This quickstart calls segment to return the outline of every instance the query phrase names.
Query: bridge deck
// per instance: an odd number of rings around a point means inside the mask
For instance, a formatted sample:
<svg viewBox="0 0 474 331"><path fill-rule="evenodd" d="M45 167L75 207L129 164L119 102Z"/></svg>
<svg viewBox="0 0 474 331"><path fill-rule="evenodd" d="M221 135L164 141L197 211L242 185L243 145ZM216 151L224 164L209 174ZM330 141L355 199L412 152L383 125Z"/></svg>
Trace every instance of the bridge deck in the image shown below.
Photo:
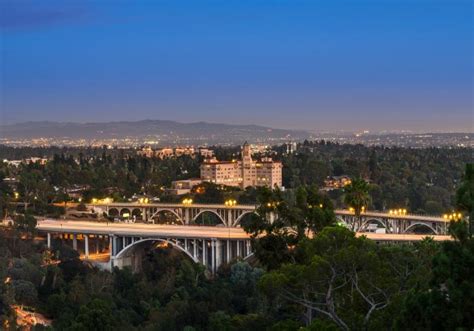
<svg viewBox="0 0 474 331"><path fill-rule="evenodd" d="M412 234L395 234L373 233L356 233L357 237L365 236L369 239L376 241L385 241L404 242L408 242L421 241L427 237L431 237L436 241L442 241L453 240L452 236L446 235L432 235L426 234L428 235Z"/></svg>
<svg viewBox="0 0 474 331"><path fill-rule="evenodd" d="M128 202L114 202L112 203L97 203L89 204L86 206L97 207L120 208L184 208L190 208L213 209L225 209L248 210L255 210L257 206L253 205L243 205L227 206L223 204L192 204L170 203L150 203Z"/></svg>
<svg viewBox="0 0 474 331"><path fill-rule="evenodd" d="M113 202L111 203L101 203L89 204L90 207L113 208L126 208L130 209L139 208L156 208L160 209L187 208L214 209L230 209L248 211L252 211L256 210L256 205L244 205L226 206L222 204L191 204L187 205L178 203L156 203L122 202ZM362 214L363 217L386 218L403 220L422 221L436 222L449 223L449 221L441 217L425 215L405 214L407 215L396 215L382 212L372 211L368 211ZM340 209L335 211L335 214L347 216L353 215L352 211Z"/></svg>
<svg viewBox="0 0 474 331"><path fill-rule="evenodd" d="M158 236L161 237L207 239L211 238L220 239L247 239L250 237L242 228L214 226L216 227L203 226L162 225L132 223L134 224L118 223L112 223L59 220L46 220L38 222L37 227L39 231L49 232L66 233L109 235L148 237Z"/></svg>
<svg viewBox="0 0 474 331"><path fill-rule="evenodd" d="M424 215L407 214L405 215L396 215L387 213L372 211L367 211L360 215L363 217L384 218L395 219L406 220L421 221L436 222L449 223L450 221L440 217ZM348 210L335 210L335 215L345 215L349 216L354 214Z"/></svg>
<svg viewBox="0 0 474 331"><path fill-rule="evenodd" d="M207 239L211 238L220 239L233 239L240 240L249 239L250 235L246 233L243 229L238 227L204 226L161 225L132 223L134 224L118 223L111 223L65 220L44 220L37 223L37 230L44 232L53 232L57 233L80 234L114 235L123 236L152 237L159 237ZM427 237L432 237L436 241L453 240L449 235L429 235L407 234L395 234L373 233L368 232L366 233L357 233L356 236L365 236L370 239L376 241L420 241Z"/></svg>

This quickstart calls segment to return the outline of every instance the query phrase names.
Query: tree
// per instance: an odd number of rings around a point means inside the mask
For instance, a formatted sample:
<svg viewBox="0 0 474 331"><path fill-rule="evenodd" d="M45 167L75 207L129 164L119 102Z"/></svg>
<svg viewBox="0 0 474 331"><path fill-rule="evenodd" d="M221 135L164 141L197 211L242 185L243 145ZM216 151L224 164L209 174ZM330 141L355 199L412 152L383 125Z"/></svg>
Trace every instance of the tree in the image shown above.
<svg viewBox="0 0 474 331"><path fill-rule="evenodd" d="M24 230L31 236L35 235L36 230L37 220L31 213L27 212L23 215L18 215L15 220L15 225L19 228Z"/></svg>
<svg viewBox="0 0 474 331"><path fill-rule="evenodd" d="M462 182L456 193L456 203L459 208L467 212L469 217L469 233L472 235L474 232L474 164L466 164L464 177Z"/></svg>
<svg viewBox="0 0 474 331"><path fill-rule="evenodd" d="M361 227L360 221L360 217L362 212L367 209L370 202L369 185L366 181L361 178L355 178L351 183L344 188L345 194L344 201L348 206L354 210L355 217L357 218L357 228Z"/></svg>
<svg viewBox="0 0 474 331"><path fill-rule="evenodd" d="M37 292L36 288L33 283L23 280L15 280L11 283L14 290L16 303L23 305L32 306L36 303L38 299Z"/></svg>
<svg viewBox="0 0 474 331"><path fill-rule="evenodd" d="M385 309L402 293L406 290L401 284L399 275L394 272L389 260L384 258L376 244L365 238L356 238L354 233L342 227L327 227L312 239L306 239L300 246L298 250L299 262L285 265L278 269L266 274L261 278L260 287L265 294L272 300L282 300L300 306L307 325L311 324L316 316L331 322L342 330L369 328L373 317Z"/></svg>
<svg viewBox="0 0 474 331"><path fill-rule="evenodd" d="M471 330L474 326L474 283L473 275L474 271L474 239L468 237L468 226L466 222L456 222L451 227L451 232L456 240L444 242L433 260L433 267L431 271L430 284L429 288L413 291L406 297L401 306L400 313L396 323L397 329L442 330Z"/></svg>
<svg viewBox="0 0 474 331"><path fill-rule="evenodd" d="M328 197L320 195L316 187L300 187L294 195L287 195L278 189L273 190L267 189L259 191L257 214L253 215L251 219L242 221L242 226L252 237L252 243L255 255L261 263L270 269L278 268L282 263L294 261L295 248L301 240L308 236L314 235L328 225L334 224L335 218L332 204Z"/></svg>
<svg viewBox="0 0 474 331"><path fill-rule="evenodd" d="M80 330L99 330L101 331L112 330L119 326L120 319L114 314L111 305L107 302L103 300L99 299L95 299L86 305L81 306L79 313L76 318L75 325L73 323L73 329Z"/></svg>

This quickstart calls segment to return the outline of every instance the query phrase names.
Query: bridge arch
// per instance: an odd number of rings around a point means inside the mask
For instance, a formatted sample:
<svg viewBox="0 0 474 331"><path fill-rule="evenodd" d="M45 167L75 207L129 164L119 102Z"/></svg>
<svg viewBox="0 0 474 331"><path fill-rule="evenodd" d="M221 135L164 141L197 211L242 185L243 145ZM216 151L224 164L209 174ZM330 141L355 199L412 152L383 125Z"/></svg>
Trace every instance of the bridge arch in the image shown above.
<svg viewBox="0 0 474 331"><path fill-rule="evenodd" d="M235 219L232 225L234 227L238 225L245 216L254 215L259 215L254 211L244 211L242 214Z"/></svg>
<svg viewBox="0 0 474 331"><path fill-rule="evenodd" d="M336 215L336 222L337 224L342 225L347 228L350 229L351 229L351 227L346 221L343 216Z"/></svg>
<svg viewBox="0 0 474 331"><path fill-rule="evenodd" d="M156 217L161 213L168 212L172 214L176 217L176 220L183 224L184 224L184 222L181 216L174 210L170 208L159 208L161 209L157 209L151 216L150 219L154 219Z"/></svg>
<svg viewBox="0 0 474 331"><path fill-rule="evenodd" d="M108 216L113 217L118 217L119 215L120 214L118 209L116 208L110 208L108 211Z"/></svg>
<svg viewBox="0 0 474 331"><path fill-rule="evenodd" d="M161 242L166 243L179 250L184 253L196 263L199 263L199 260L190 253L176 243L166 239L158 238L146 238L134 242L130 244L121 250L114 258L117 259L123 258L128 253L133 249L134 249L141 244L145 243L146 242Z"/></svg>
<svg viewBox="0 0 474 331"><path fill-rule="evenodd" d="M428 228L432 233L433 234L437 235L438 233L438 231L430 225L427 224L422 222L417 222L412 224L405 229L404 233L408 233L412 230L417 227L421 227Z"/></svg>
<svg viewBox="0 0 474 331"><path fill-rule="evenodd" d="M179 223L184 226L184 222L177 212L171 209L159 209L149 218L153 220L153 224L155 220L155 219L159 217L160 215L164 215L167 213L171 214L175 218L175 222L170 222L172 223L167 222L163 223L157 223L160 224L169 224L174 225L175 223Z"/></svg>
<svg viewBox="0 0 474 331"><path fill-rule="evenodd" d="M387 234L390 230L389 226L383 220L379 218L367 218L362 224L359 230L357 231L363 231L367 230L368 225L376 223L377 224L382 225L382 227L386 230Z"/></svg>
<svg viewBox="0 0 474 331"><path fill-rule="evenodd" d="M128 214L128 218L129 217L131 216L131 212L129 208L122 208L120 211L120 216L123 217L124 217L124 215Z"/></svg>
<svg viewBox="0 0 474 331"><path fill-rule="evenodd" d="M210 209L205 209L201 210L192 218L190 223L194 224L198 224L196 222L200 216L204 215L207 213L209 213L215 215L221 223L222 225L226 226L226 222L225 221L222 217L217 211ZM221 224L216 224L219 225Z"/></svg>
<svg viewBox="0 0 474 331"><path fill-rule="evenodd" d="M134 208L131 213L131 216L136 218L137 219L143 219L143 214L142 210L138 208Z"/></svg>

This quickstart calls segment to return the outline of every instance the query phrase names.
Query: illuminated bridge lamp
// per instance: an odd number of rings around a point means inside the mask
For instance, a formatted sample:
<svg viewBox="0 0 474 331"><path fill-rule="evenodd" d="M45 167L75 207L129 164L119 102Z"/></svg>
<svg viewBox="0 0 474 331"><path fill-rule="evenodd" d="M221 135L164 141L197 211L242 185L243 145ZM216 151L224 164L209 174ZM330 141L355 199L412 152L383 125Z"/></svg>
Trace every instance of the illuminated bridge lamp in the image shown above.
<svg viewBox="0 0 474 331"><path fill-rule="evenodd" d="M225 203L225 205L231 207L231 206L235 206L237 203L237 201L232 199L228 200L226 200Z"/></svg>
<svg viewBox="0 0 474 331"><path fill-rule="evenodd" d="M185 205L189 205L193 203L193 200L191 199L185 199L181 202Z"/></svg>

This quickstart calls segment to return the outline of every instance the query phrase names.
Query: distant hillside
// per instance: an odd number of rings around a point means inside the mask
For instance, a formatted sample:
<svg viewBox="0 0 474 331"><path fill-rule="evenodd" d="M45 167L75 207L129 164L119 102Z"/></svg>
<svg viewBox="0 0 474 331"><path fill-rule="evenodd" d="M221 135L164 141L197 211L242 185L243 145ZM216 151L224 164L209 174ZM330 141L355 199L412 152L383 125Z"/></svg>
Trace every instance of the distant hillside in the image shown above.
<svg viewBox="0 0 474 331"><path fill-rule="evenodd" d="M202 122L192 123L181 123L172 121L156 120L142 120L144 121L131 122L81 123L37 122L27 122L0 126L0 138L23 139L42 138L57 139L61 138L94 140L101 139L121 139L125 138L140 139L146 139L155 138L161 141L195 141L211 143L225 143L240 142L244 140L255 141L290 139L304 139L309 137L309 132L277 129L254 125L241 125L219 124Z"/></svg>

